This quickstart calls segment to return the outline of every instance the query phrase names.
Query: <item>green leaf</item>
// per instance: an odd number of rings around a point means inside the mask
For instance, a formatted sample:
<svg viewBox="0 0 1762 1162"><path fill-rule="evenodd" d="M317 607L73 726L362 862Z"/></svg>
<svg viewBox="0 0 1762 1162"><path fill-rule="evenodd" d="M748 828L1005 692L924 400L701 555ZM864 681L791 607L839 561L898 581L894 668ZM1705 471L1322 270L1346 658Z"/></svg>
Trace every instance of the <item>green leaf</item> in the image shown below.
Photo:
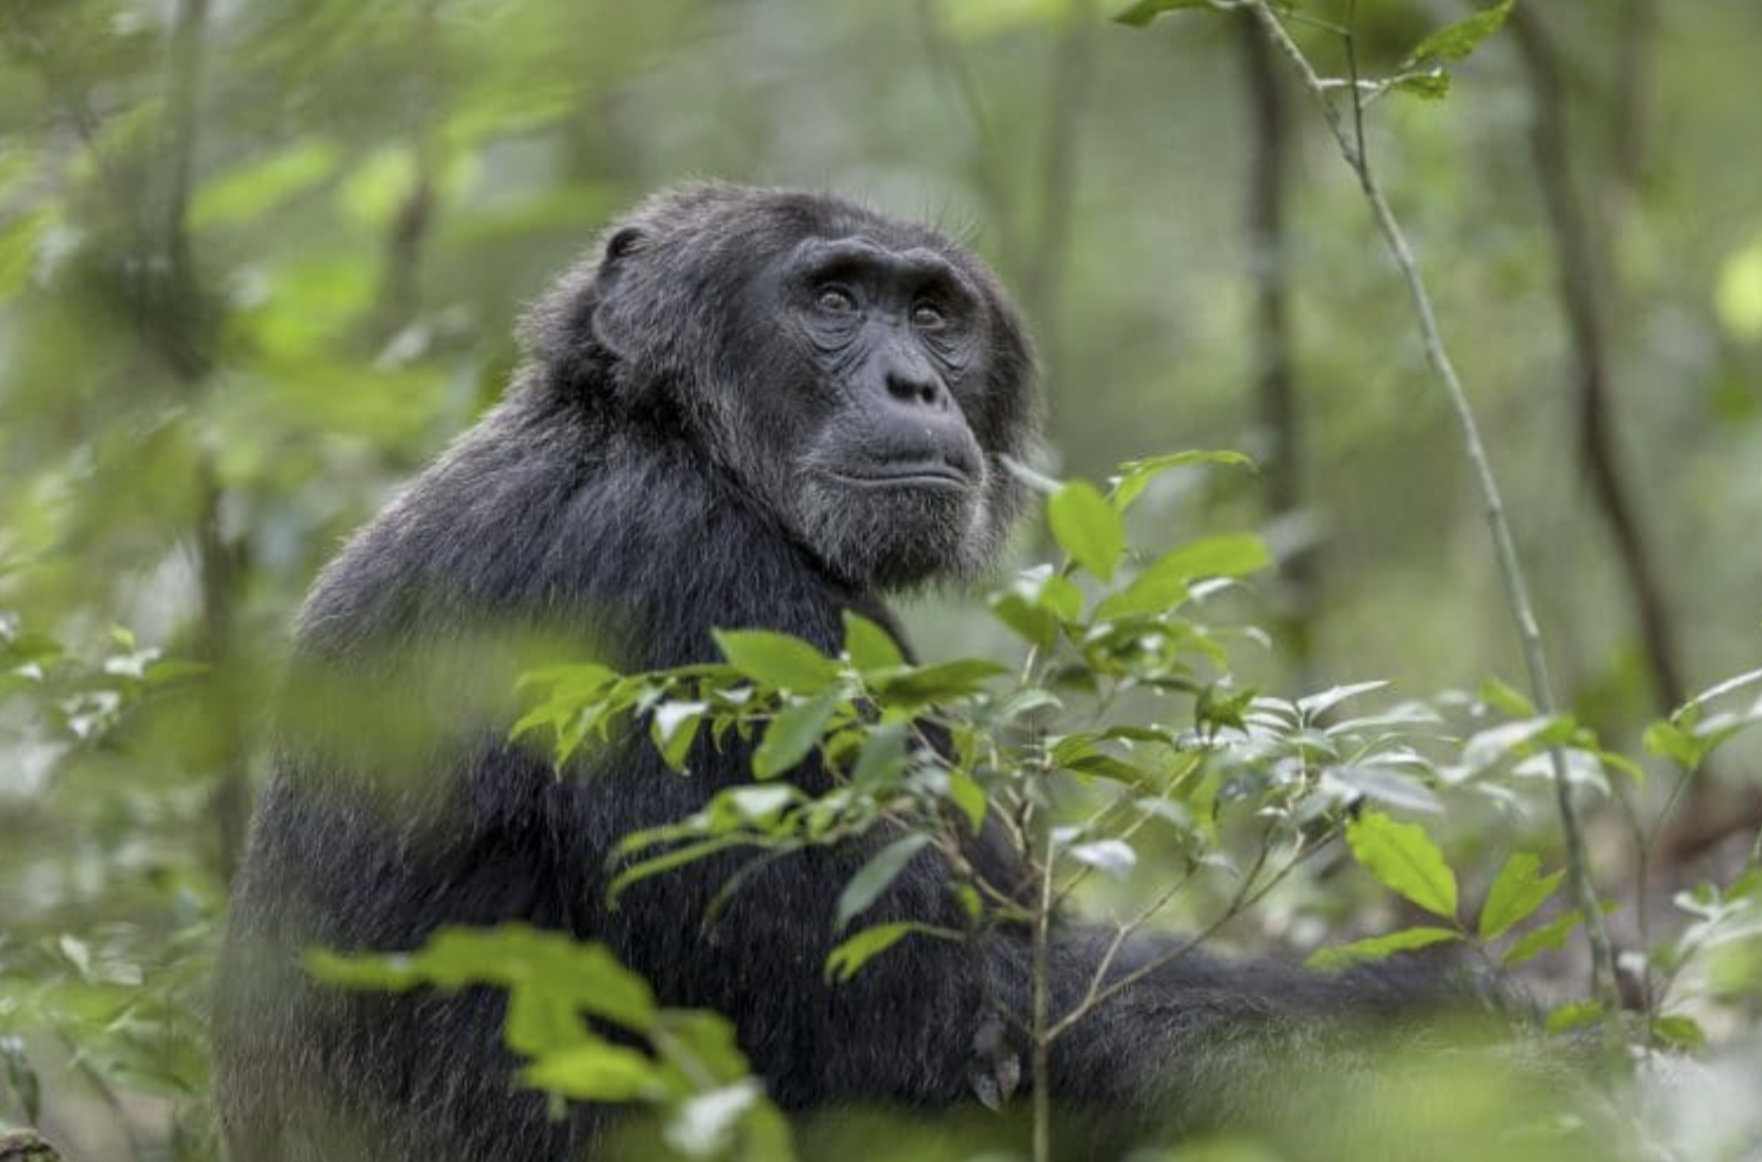
<svg viewBox="0 0 1762 1162"><path fill-rule="evenodd" d="M1059 620L1049 611L1018 592L1005 591L993 595L990 600L992 611L999 620L1042 651L1050 650L1056 642L1059 626Z"/></svg>
<svg viewBox="0 0 1762 1162"><path fill-rule="evenodd" d="M1209 9L1213 7L1211 0L1140 0L1112 17L1115 22L1132 27L1141 28L1149 26L1157 17L1169 12L1198 9Z"/></svg>
<svg viewBox="0 0 1762 1162"><path fill-rule="evenodd" d="M865 929L846 939L831 950L826 960L825 975L828 982L839 983L850 980L863 965L902 939L920 929L920 925L910 922L895 922Z"/></svg>
<svg viewBox="0 0 1762 1162"><path fill-rule="evenodd" d="M1447 97L1451 86L1451 78L1449 74L1440 69L1423 73L1407 73L1395 79L1392 86L1395 91L1413 95L1425 100L1440 101Z"/></svg>
<svg viewBox="0 0 1762 1162"><path fill-rule="evenodd" d="M1461 939L1461 934L1455 930L1429 926L1419 926L1318 951L1305 960L1306 967L1323 971L1334 971L1362 963L1382 960L1395 953Z"/></svg>
<svg viewBox="0 0 1762 1162"><path fill-rule="evenodd" d="M835 930L842 930L849 922L875 902L892 882L930 841L932 836L920 833L908 835L887 845L869 859L844 887L838 900L835 919Z"/></svg>
<svg viewBox="0 0 1762 1162"><path fill-rule="evenodd" d="M699 732L703 716L709 704L701 702L667 701L657 707L651 719L651 736L669 769L682 772L685 768L685 759Z"/></svg>
<svg viewBox="0 0 1762 1162"><path fill-rule="evenodd" d="M1706 1033L1693 1018L1681 1014L1657 1017L1651 1024L1652 1032L1659 1041L1680 1051L1693 1052L1703 1049L1707 1042Z"/></svg>
<svg viewBox="0 0 1762 1162"><path fill-rule="evenodd" d="M1601 1004L1590 1000L1581 1000L1565 1003L1555 1008L1548 1015L1545 1025L1546 1031L1553 1035L1592 1024L1602 1017L1603 1011Z"/></svg>
<svg viewBox="0 0 1762 1162"><path fill-rule="evenodd" d="M1437 847L1418 825L1399 823L1380 812L1367 812L1347 825L1347 840L1356 861L1382 883L1427 911L1453 921L1456 917L1458 898L1456 878Z"/></svg>
<svg viewBox="0 0 1762 1162"><path fill-rule="evenodd" d="M1254 468L1254 461L1239 452L1190 450L1156 457L1131 461L1121 465L1119 475L1115 477L1110 495L1113 504L1122 512L1129 508L1153 479L1164 472L1186 466L1200 464L1214 464Z"/></svg>
<svg viewBox="0 0 1762 1162"><path fill-rule="evenodd" d="M1510 966L1530 959L1546 950L1563 948L1569 933L1582 922L1582 913L1575 909L1559 916L1545 925L1524 935L1509 948L1502 959L1503 965Z"/></svg>
<svg viewBox="0 0 1762 1162"><path fill-rule="evenodd" d="M1084 602L1082 591L1068 578L1052 573L1045 579L1039 594L1039 602L1067 624L1076 622L1080 619Z"/></svg>
<svg viewBox="0 0 1762 1162"><path fill-rule="evenodd" d="M1084 481L1072 481L1061 486L1048 502L1048 521L1055 539L1076 563L1104 582L1111 580L1125 547L1125 533L1121 515L1094 486Z"/></svg>
<svg viewBox="0 0 1762 1162"><path fill-rule="evenodd" d="M1053 646L1061 625L1071 625L1080 618L1084 601L1081 590L1068 579L1055 573L1048 564L1022 571L1006 588L992 595L990 604L997 617L1012 629L1044 650Z"/></svg>
<svg viewBox="0 0 1762 1162"><path fill-rule="evenodd" d="M1461 60L1467 57L1487 39L1500 29L1515 4L1515 0L1503 0L1503 2L1463 20L1449 25L1427 36L1410 54L1410 59L1417 63L1432 59Z"/></svg>
<svg viewBox="0 0 1762 1162"><path fill-rule="evenodd" d="M1386 688L1390 684L1382 679L1337 686L1300 698L1295 704L1301 721L1308 723L1315 722L1333 708L1350 699Z"/></svg>
<svg viewBox="0 0 1762 1162"><path fill-rule="evenodd" d="M773 778L794 768L804 760L819 740L842 701L836 691L812 700L796 703L782 709L766 728L763 740L753 755L752 768L755 777L762 780Z"/></svg>
<svg viewBox="0 0 1762 1162"><path fill-rule="evenodd" d="M1705 757L1707 746L1691 732L1683 729L1668 721L1656 721L1645 729L1642 740L1644 747L1651 753L1670 760L1686 770L1693 770L1699 767Z"/></svg>
<svg viewBox="0 0 1762 1162"><path fill-rule="evenodd" d="M1204 538L1179 547L1163 555L1147 570L1147 574L1164 573L1182 576L1188 579L1217 576L1241 576L1267 567L1270 563L1270 556L1262 540L1253 534L1231 534Z"/></svg>
<svg viewBox="0 0 1762 1162"><path fill-rule="evenodd" d="M1251 534L1236 534L1204 538L1176 548L1158 558L1122 591L1103 600L1096 609L1095 618L1105 620L1158 612L1178 606L1187 599L1189 582L1202 577L1219 576L1240 576L1267 567L1270 557L1261 539Z"/></svg>
<svg viewBox="0 0 1762 1162"><path fill-rule="evenodd" d="M970 774L958 769L948 771L948 798L963 813L975 835L980 834L988 809L988 802L984 789Z"/></svg>
<svg viewBox="0 0 1762 1162"><path fill-rule="evenodd" d="M645 1097L659 1097L666 1091L657 1063L639 1050L594 1039L543 1056L521 1072L522 1084L579 1101L626 1102Z"/></svg>
<svg viewBox="0 0 1762 1162"><path fill-rule="evenodd" d="M897 725L886 725L870 731L864 740L851 775L852 783L857 787L873 792L881 784L891 786L893 780L904 770L908 756L908 737L905 727Z"/></svg>
<svg viewBox="0 0 1762 1162"><path fill-rule="evenodd" d="M730 664L742 675L762 686L804 694L817 694L831 686L838 678L838 666L805 641L787 634L760 630L717 630L712 634Z"/></svg>
<svg viewBox="0 0 1762 1162"><path fill-rule="evenodd" d="M1511 686L1497 679L1489 678L1482 682L1477 691L1478 697L1490 707L1512 718L1534 718L1537 713L1531 700Z"/></svg>
<svg viewBox="0 0 1762 1162"><path fill-rule="evenodd" d="M912 704L945 701L976 693L991 679L1009 673L1007 668L985 659L957 659L949 662L916 668L895 676L876 681L875 692L889 702Z"/></svg>
<svg viewBox="0 0 1762 1162"><path fill-rule="evenodd" d="M878 624L847 609L843 614L845 633L845 652L854 668L860 673L864 674L895 669L907 665L906 660L893 636Z"/></svg>
<svg viewBox="0 0 1762 1162"><path fill-rule="evenodd" d="M1478 932L1481 940L1495 939L1531 915L1552 895L1564 878L1564 870L1545 876L1539 875L1540 861L1533 853L1517 852L1508 859L1492 885L1479 919Z"/></svg>
<svg viewBox="0 0 1762 1162"><path fill-rule="evenodd" d="M571 1012L579 1010L642 1033L653 1027L657 1013L656 1001L646 982L622 966L604 946L577 942L562 933L508 923L494 928L450 927L437 932L423 948L411 953L351 956L317 948L306 955L307 970L318 979L346 987L402 991L428 984L448 992L475 984L492 984L518 991L538 989L553 997Z"/></svg>

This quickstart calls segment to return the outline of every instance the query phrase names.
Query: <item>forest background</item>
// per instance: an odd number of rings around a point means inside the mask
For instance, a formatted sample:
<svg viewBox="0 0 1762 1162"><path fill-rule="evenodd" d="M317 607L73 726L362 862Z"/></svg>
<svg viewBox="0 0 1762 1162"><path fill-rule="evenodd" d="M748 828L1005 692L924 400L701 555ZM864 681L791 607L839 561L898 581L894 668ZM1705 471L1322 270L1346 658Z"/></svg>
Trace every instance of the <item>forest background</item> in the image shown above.
<svg viewBox="0 0 1762 1162"><path fill-rule="evenodd" d="M837 190L964 236L1005 276L1039 338L1049 422L1040 473L1104 480L1120 462L1188 448L1242 450L1258 469L1164 474L1129 514L1133 544L1150 555L1218 530L1257 530L1276 566L1220 600L1230 617L1265 627L1266 645L1231 652L1237 686L1297 694L1384 679L1392 699L1523 686L1524 663L1449 400L1435 387L1402 284L1313 98L1245 18L1194 13L1134 29L1089 0L932 0L866 5L764 0L567 3L562 0L0 0L0 1119L39 1124L75 1158L209 1157L204 1017L214 946L263 758L266 707L300 594L340 540L495 399L515 362L513 319L614 213L661 185L697 176ZM1449 78L1384 92L1366 109L1369 155L1415 249L1502 484L1563 708L1658 776L1590 796L1590 852L1611 895L1638 874L1620 799L1636 802L1650 836L1646 886L1610 924L1633 947L1642 905L1667 935L1705 917L1669 901L1704 878L1740 885L1762 822L1762 749L1739 736L1671 800L1676 752L1647 727L1710 686L1755 671L1762 649L1762 149L1757 148L1762 10L1748 0L1529 0ZM1315 878L1230 930L1235 945L1300 951L1395 923L1387 896ZM1475 11L1448 0L1365 0L1353 15L1355 63L1368 76L1399 75L1426 34ZM1010 657L1021 645L968 594L937 592L910 600L905 618L926 655ZM1513 843L1554 849L1545 810L1435 825L1452 857L1487 863ZM1326 76L1347 76L1343 41L1325 28L1293 25ZM1741 1042L1757 1002L1725 988L1709 1029ZM1057 551L1038 523L1022 532L1003 575ZM1584 988L1570 949L1535 970ZM1761 966L1753 894L1740 969ZM1317 23L1341 23L1349 4L1317 2Z"/></svg>

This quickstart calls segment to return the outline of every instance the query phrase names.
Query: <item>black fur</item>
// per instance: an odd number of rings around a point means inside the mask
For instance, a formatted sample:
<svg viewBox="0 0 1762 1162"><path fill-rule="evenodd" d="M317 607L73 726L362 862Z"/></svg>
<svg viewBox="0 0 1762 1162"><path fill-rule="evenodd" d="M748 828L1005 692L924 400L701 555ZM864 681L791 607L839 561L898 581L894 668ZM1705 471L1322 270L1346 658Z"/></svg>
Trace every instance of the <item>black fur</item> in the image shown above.
<svg viewBox="0 0 1762 1162"><path fill-rule="evenodd" d="M585 777L558 780L542 756L505 742L507 668L475 655L414 687L409 677L459 645L517 629L603 653L627 668L663 667L715 658L711 627L783 629L835 653L846 608L892 626L877 591L976 570L992 553L1020 504L1000 456L1022 454L1034 436L1031 354L1013 311L986 267L942 236L827 196L710 185L663 193L620 223L528 318L528 359L504 401L347 546L318 581L299 622L297 673L342 696L310 704L358 720L355 728L287 729L237 889L217 1027L218 1096L234 1162L561 1162L590 1152L605 1115L582 1107L553 1122L541 1097L512 1087L498 995L484 989L453 997L349 993L313 984L297 966L302 948L409 949L442 925L521 920L605 943L670 1005L714 1008L732 1017L751 1061L783 1108L801 1110L880 1103L926 1110L972 1103L976 1080L1021 1049L997 1035L991 1004L1028 1011L1028 941L1005 931L977 949L929 939L905 941L838 988L821 977L836 896L867 850L805 850L749 881L707 933L699 920L728 867L711 863L641 883L615 912L603 907L607 850L627 832L684 817L716 789L748 778L746 750L698 751L693 778L670 774L645 742L626 747ZM1374 974L1323 979L1270 963L1230 964L1194 954L1109 1003L1055 1046L1053 1092L1090 1130L1215 1125L1284 1103L1345 1014L1374 1013L1407 994ZM952 319L925 317L925 346L899 321L850 320L838 298L817 299L827 249L852 240L883 286L936 287ZM960 926L943 865L925 855L865 920L908 918ZM1056 1001L1071 1004L1101 952L1097 938L1071 930L1053 956ZM928 457L949 478L923 488L842 484L833 474ZM375 745L381 725L417 699L429 713L405 745ZM1007 882L1011 855L989 845L976 854ZM1121 964L1141 963L1157 946L1139 942ZM1066 1144L1073 1156L1103 1148L1088 1137Z"/></svg>

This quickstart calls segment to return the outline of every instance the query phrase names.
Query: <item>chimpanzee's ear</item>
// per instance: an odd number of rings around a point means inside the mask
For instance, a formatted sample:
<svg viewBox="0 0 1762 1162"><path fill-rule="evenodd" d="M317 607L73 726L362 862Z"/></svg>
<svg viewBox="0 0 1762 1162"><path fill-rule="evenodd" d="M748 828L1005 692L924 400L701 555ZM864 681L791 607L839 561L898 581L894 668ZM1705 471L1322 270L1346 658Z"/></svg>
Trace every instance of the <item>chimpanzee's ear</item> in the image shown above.
<svg viewBox="0 0 1762 1162"><path fill-rule="evenodd" d="M624 259L637 250L646 239L646 234L641 228L634 226L627 226L615 232L606 242L602 264L602 275L606 268Z"/></svg>
<svg viewBox="0 0 1762 1162"><path fill-rule="evenodd" d="M647 241L647 233L637 226L626 226L617 230L606 240L594 280L592 311L589 323L594 340L609 353L618 357L629 356L634 346L629 330L633 320L621 293L627 289L633 257L640 252Z"/></svg>

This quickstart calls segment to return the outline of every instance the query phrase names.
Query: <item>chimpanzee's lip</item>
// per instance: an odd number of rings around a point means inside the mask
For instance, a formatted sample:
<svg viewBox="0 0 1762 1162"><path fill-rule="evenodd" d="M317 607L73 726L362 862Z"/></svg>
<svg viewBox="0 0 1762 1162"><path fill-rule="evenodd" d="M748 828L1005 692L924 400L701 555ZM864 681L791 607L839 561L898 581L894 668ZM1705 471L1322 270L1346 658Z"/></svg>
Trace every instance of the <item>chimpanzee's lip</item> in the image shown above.
<svg viewBox="0 0 1762 1162"><path fill-rule="evenodd" d="M838 483L863 488L917 488L947 490L965 490L969 484L968 476L950 464L914 463L893 468L870 468L858 471L830 471L826 474Z"/></svg>

